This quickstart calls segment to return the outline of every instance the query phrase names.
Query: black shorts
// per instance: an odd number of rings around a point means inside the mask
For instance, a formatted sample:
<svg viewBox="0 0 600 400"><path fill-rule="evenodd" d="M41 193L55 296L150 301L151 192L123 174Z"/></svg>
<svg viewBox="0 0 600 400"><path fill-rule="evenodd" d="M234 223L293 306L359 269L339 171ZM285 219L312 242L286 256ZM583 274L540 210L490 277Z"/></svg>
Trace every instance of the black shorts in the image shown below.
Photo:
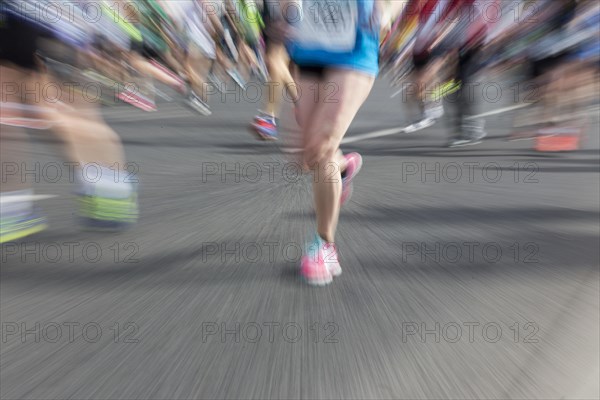
<svg viewBox="0 0 600 400"><path fill-rule="evenodd" d="M555 55L541 59L531 61L531 78L535 79L539 78L548 72L567 61L569 54L567 53L560 53Z"/></svg>
<svg viewBox="0 0 600 400"><path fill-rule="evenodd" d="M413 65L416 70L421 70L425 68L430 62L441 54L432 53L427 51L421 51L419 52L413 52L413 58L412 56Z"/></svg>
<svg viewBox="0 0 600 400"><path fill-rule="evenodd" d="M426 67L429 63L438 58L442 57L446 54L448 49L445 49L438 45L433 51L423 50L417 51L413 51L413 65L416 70L420 70Z"/></svg>
<svg viewBox="0 0 600 400"><path fill-rule="evenodd" d="M162 58L158 52L154 48L149 45L147 41L142 39L141 41L131 40L131 50L137 53L143 57L147 59L154 59L159 60Z"/></svg>
<svg viewBox="0 0 600 400"><path fill-rule="evenodd" d="M420 70L424 68L430 61L430 57L426 56L422 56L416 57L418 56L413 56L413 63L414 67L416 70Z"/></svg>
<svg viewBox="0 0 600 400"><path fill-rule="evenodd" d="M275 25L280 18L277 14L281 12L279 8L279 4L275 1L271 0L266 0L264 4L263 8L261 12L261 17L264 24L263 33L263 39L265 43L265 46L268 50L271 45L283 45L284 41L282 37L280 31L279 33L275 27Z"/></svg>
<svg viewBox="0 0 600 400"><path fill-rule="evenodd" d="M22 68L32 70L37 69L36 53L38 49L38 39L46 36L43 31L34 25L27 22L8 13L2 13L0 23L0 60L12 63Z"/></svg>
<svg viewBox="0 0 600 400"><path fill-rule="evenodd" d="M329 68L325 66L317 65L298 65L299 74L303 77L309 77L318 78L319 80L323 80Z"/></svg>

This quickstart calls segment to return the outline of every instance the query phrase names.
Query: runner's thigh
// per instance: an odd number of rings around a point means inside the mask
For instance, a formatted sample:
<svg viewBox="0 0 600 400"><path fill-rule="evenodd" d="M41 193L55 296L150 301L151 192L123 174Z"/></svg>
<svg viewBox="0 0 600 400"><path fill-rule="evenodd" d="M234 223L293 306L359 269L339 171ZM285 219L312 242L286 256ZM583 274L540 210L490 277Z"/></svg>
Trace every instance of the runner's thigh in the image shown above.
<svg viewBox="0 0 600 400"><path fill-rule="evenodd" d="M304 130L306 144L318 139L324 135L334 135L340 142L364 102L367 98L374 84L374 77L358 71L339 69L333 69L328 71L324 80L319 83L318 105L314 109ZM310 97L314 103L314 87L312 93L309 87L309 93L304 93L304 87L302 97Z"/></svg>

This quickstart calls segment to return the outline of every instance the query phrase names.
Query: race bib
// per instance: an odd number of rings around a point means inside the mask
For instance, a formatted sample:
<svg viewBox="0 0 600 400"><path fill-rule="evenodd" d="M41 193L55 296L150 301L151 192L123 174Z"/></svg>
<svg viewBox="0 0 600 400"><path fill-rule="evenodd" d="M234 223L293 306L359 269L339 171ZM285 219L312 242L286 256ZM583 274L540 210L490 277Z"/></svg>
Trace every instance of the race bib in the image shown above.
<svg viewBox="0 0 600 400"><path fill-rule="evenodd" d="M300 8L298 14L298 21L293 24L295 26L294 41L306 48L337 52L348 52L353 50L356 44L358 21L357 0L303 0L296 3Z"/></svg>

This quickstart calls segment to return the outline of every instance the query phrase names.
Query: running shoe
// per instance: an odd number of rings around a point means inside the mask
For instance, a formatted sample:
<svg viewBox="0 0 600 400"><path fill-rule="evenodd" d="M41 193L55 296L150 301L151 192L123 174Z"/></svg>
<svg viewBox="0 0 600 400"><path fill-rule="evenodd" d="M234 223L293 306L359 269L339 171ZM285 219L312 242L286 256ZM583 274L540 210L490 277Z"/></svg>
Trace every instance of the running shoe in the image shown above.
<svg viewBox="0 0 600 400"><path fill-rule="evenodd" d="M462 147L479 144L482 141L475 141L469 138L468 138L460 137L462 138L457 138L452 140L448 142L447 147L452 148Z"/></svg>
<svg viewBox="0 0 600 400"><path fill-rule="evenodd" d="M300 269L300 274L309 285L318 286L324 286L332 282L333 276L331 272L325 263L324 259L323 250L325 243L317 233L307 249L307 250L301 260Z"/></svg>
<svg viewBox="0 0 600 400"><path fill-rule="evenodd" d="M482 138L484 137L477 138L479 137L464 136L462 136L451 140L447 145L447 147L452 148L463 147L475 145L482 143Z"/></svg>
<svg viewBox="0 0 600 400"><path fill-rule="evenodd" d="M413 133L422 130L435 124L435 120L430 118L425 118L406 127L404 130L407 133Z"/></svg>
<svg viewBox="0 0 600 400"><path fill-rule="evenodd" d="M276 118L269 116L262 114L264 115L257 115L254 120L252 124L252 129L254 133L256 133L259 138L266 141L274 141L278 139L278 132Z"/></svg>
<svg viewBox="0 0 600 400"><path fill-rule="evenodd" d="M351 198L353 191L353 180L362 168L363 163L362 156L355 152L344 155L344 159L346 160L346 169L342 173L342 187L341 204L345 203Z"/></svg>
<svg viewBox="0 0 600 400"><path fill-rule="evenodd" d="M458 147L463 147L467 146L476 145L482 143L482 139L487 136L487 132L480 128L475 129L472 125L469 133L463 133L455 138L449 141L447 147L453 148Z"/></svg>
<svg viewBox="0 0 600 400"><path fill-rule="evenodd" d="M409 106L415 111L416 117L412 119L412 122L403 130L407 133L413 133L422 130L435 124L437 117L441 117L444 113L441 104L436 108L435 103L418 101L417 103L410 102ZM414 110L413 107L418 109Z"/></svg>
<svg viewBox="0 0 600 400"><path fill-rule="evenodd" d="M42 231L47 228L47 219L35 212L32 212L26 215L3 217L0 221L0 244L18 240L31 235Z"/></svg>
<svg viewBox="0 0 600 400"><path fill-rule="evenodd" d="M581 127L571 126L559 126L548 128L538 130L538 136L536 140L535 149L536 151L545 152L552 152L571 151L578 150L580 146L581 137L583 129Z"/></svg>
<svg viewBox="0 0 600 400"><path fill-rule="evenodd" d="M127 198L119 199L108 198L92 195L79 195L79 205L80 203L79 214L80 220L84 228L106 230L121 230L129 227L137 221L139 212L138 208L137 195L135 194Z"/></svg>
<svg viewBox="0 0 600 400"><path fill-rule="evenodd" d="M323 260L327 268L333 277L337 277L341 275L342 271L338 258L337 249L334 243L324 243L322 248L323 256Z"/></svg>
<svg viewBox="0 0 600 400"><path fill-rule="evenodd" d="M199 96L193 91L191 91L186 102L187 105L195 111L205 116L211 115L212 113L208 104Z"/></svg>

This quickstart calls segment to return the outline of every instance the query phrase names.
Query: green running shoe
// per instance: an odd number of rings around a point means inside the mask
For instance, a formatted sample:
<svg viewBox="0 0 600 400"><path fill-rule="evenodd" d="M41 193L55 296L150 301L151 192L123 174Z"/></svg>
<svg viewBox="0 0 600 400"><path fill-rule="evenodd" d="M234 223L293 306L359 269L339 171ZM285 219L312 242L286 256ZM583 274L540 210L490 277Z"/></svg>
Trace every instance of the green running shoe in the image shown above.
<svg viewBox="0 0 600 400"><path fill-rule="evenodd" d="M131 226L137 222L139 213L137 194L132 194L129 198L115 199L89 195L79 195L79 215L82 225L86 228L93 230L114 230L116 231L125 229Z"/></svg>
<svg viewBox="0 0 600 400"><path fill-rule="evenodd" d="M0 244L15 241L47 229L47 222L46 218L34 212L33 212L25 216L11 216L0 218Z"/></svg>

